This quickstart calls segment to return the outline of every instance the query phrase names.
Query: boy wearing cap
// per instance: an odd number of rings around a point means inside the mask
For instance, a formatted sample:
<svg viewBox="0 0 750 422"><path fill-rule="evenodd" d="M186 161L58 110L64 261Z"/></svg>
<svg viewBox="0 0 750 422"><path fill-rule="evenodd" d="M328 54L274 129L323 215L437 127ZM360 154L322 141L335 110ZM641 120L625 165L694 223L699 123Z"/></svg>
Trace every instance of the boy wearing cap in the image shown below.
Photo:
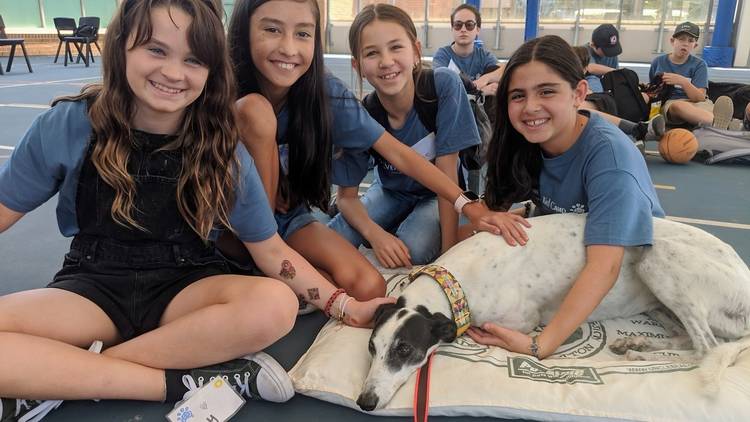
<svg viewBox="0 0 750 422"><path fill-rule="evenodd" d="M618 57L622 52L618 31L612 24L603 24L595 28L592 34L591 42L586 46L590 56L589 64L586 68L586 79L592 92L598 93L603 91L601 80L602 75L618 68L620 63Z"/></svg>
<svg viewBox="0 0 750 422"><path fill-rule="evenodd" d="M716 105L707 98L706 93L708 85L708 68L705 62L692 54L697 45L700 32L699 27L691 22L683 22L677 26L670 40L672 47L672 52L655 58L652 62L649 73L649 77L652 84L656 82L657 75L661 74L661 78L663 82L673 87L669 98L663 105L661 111L669 125L678 125L686 123L697 125L712 125L714 121L714 106L718 114L725 115L728 107L728 115L732 115L732 101L727 97L720 97ZM719 125L726 129L728 123Z"/></svg>
<svg viewBox="0 0 750 422"><path fill-rule="evenodd" d="M474 82L475 86L487 95L494 95L497 89L497 84L502 74L503 66L499 64L495 55L482 47L475 44L481 25L481 14L472 4L462 4L455 8L451 15L451 27L454 41L450 45L442 47L433 55L433 68L446 67L465 75Z"/></svg>

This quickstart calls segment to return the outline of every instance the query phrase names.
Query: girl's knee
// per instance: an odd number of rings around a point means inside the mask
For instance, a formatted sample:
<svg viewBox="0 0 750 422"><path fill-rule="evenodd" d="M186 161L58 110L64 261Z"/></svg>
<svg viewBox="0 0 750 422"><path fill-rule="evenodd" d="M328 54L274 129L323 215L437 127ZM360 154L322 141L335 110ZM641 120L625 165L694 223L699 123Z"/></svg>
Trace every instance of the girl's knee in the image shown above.
<svg viewBox="0 0 750 422"><path fill-rule="evenodd" d="M291 331L296 320L298 305L298 301L294 292L284 283L271 279L263 281L264 285L259 289L255 289L250 293L253 297L248 300L241 300L237 303L239 311L244 315L243 320L251 327L250 332L262 332L263 337L273 337L277 339L282 337Z"/></svg>
<svg viewBox="0 0 750 422"><path fill-rule="evenodd" d="M361 268L342 274L338 277L334 277L335 282L351 296L358 300L363 301L369 300L378 297L383 297L385 294L385 281L382 275L373 267L369 265L369 268Z"/></svg>

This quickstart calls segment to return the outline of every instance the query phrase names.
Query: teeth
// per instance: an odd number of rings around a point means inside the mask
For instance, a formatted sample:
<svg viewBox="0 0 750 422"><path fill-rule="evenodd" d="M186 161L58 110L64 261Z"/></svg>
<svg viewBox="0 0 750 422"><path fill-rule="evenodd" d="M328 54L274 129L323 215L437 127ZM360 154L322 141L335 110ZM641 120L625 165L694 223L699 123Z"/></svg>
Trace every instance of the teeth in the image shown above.
<svg viewBox="0 0 750 422"><path fill-rule="evenodd" d="M292 70L295 66L295 64L289 63L277 62L277 66L281 68L282 69L288 70Z"/></svg>
<svg viewBox="0 0 750 422"><path fill-rule="evenodd" d="M155 82L151 81L152 85L159 90L170 94L177 94L181 92L183 90L179 89L171 88L162 84Z"/></svg>
<svg viewBox="0 0 750 422"><path fill-rule="evenodd" d="M394 72L386 75L381 76L382 79L386 79L387 80L392 79L398 75L398 72Z"/></svg>
<svg viewBox="0 0 750 422"><path fill-rule="evenodd" d="M546 122L549 119L539 119L535 120L525 121L526 125L534 127L542 124Z"/></svg>

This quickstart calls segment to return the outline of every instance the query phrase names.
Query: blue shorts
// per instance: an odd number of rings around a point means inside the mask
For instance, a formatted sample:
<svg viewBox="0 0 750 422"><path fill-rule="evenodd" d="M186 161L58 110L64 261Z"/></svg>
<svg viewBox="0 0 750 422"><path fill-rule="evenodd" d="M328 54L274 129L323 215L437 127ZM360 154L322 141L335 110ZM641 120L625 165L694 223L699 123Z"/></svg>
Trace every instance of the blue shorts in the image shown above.
<svg viewBox="0 0 750 422"><path fill-rule="evenodd" d="M275 219L278 226L278 233L285 241L297 231L303 227L313 222L317 221L308 207L304 205L298 205L298 206L286 213L275 213Z"/></svg>

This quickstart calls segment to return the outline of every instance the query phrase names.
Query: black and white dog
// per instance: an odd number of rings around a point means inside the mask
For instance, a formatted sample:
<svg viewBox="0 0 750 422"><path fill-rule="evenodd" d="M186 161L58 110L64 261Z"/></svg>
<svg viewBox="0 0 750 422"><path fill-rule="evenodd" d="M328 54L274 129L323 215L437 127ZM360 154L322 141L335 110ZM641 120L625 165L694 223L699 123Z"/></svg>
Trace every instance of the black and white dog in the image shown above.
<svg viewBox="0 0 750 422"><path fill-rule="evenodd" d="M653 247L626 247L621 270L614 286L587 320L592 321L631 316L666 306L682 324L689 337L656 342L652 339L634 338L620 339L611 349L617 353L627 353L630 359L647 358L629 349L650 350L693 348L696 360L718 345L717 338L732 340L750 335L750 270L732 247L701 229L655 217ZM471 311L471 325L480 326L486 322L494 322L505 327L528 333L541 323L547 323L557 310L585 263L585 248L582 241L585 215L557 214L531 219L532 228L528 229L529 241L525 247L508 247L502 237L480 233L455 246L436 260L435 264L444 267L459 281ZM440 344L455 340L457 328L446 293L431 276L421 274L403 291L396 304L383 305L376 314L375 326L369 342L372 363L357 403L364 411L380 408L389 402L394 393Z"/></svg>

